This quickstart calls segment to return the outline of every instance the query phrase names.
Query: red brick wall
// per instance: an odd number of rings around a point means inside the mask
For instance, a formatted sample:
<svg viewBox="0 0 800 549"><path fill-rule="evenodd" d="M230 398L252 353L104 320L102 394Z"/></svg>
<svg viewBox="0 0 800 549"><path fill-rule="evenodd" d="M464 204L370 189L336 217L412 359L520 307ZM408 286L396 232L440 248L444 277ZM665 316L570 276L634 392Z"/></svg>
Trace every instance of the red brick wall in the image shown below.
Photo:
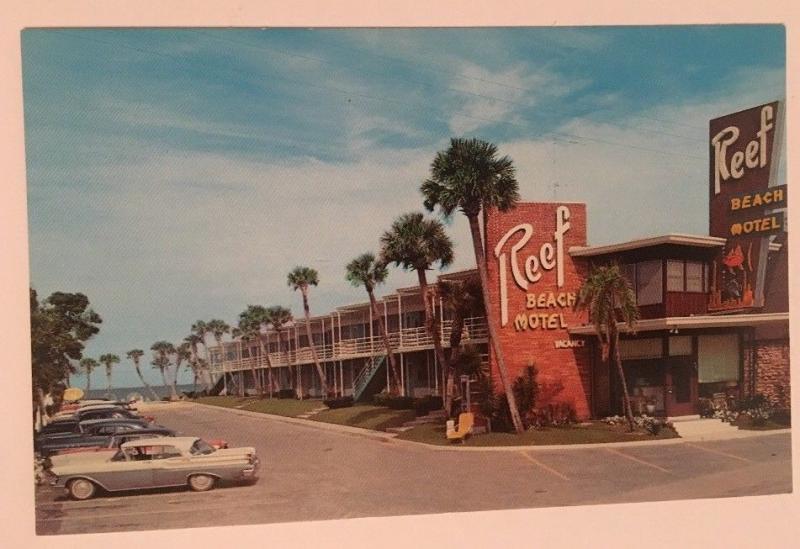
<svg viewBox="0 0 800 549"><path fill-rule="evenodd" d="M585 323L585 313L574 313L571 307L558 304L540 309L527 307L527 294L568 293L577 294L589 268L585 260L573 261L568 252L570 246L586 246L586 204L570 203L522 203L510 212L504 213L493 211L487 214L485 227L487 262L489 281L490 306L499 336L499 342L512 380L521 374L526 366L533 364L537 367L540 395L537 406L553 403L568 403L574 407L579 418L590 417L591 373L591 348L556 348L556 341L570 341L567 327ZM500 250L506 254L506 280L508 324L501 326L501 263L495 252L496 245L512 228L523 223L532 225L532 238L517 251L519 268L525 279L525 262L531 255L541 259L541 246L549 242L556 248L554 236L558 206L565 206L569 212L569 229L564 233L562 262L564 275L562 288L557 285L557 267L547 270L540 268L541 278L535 282L528 281L528 290L522 289L515 281L511 268L511 248L523 238L523 231L514 232ZM517 329L515 319L520 313L556 315L556 328ZM495 357L491 353L490 362L497 389L502 391ZM549 258L545 251L545 262Z"/></svg>
<svg viewBox="0 0 800 549"><path fill-rule="evenodd" d="M756 342L754 346L755 350L756 366L755 392L763 394L773 403L778 406L787 408L791 406L790 397L790 381L789 344L788 340L765 340ZM748 349L745 354L745 387L750 387L751 372L749 367L750 361L750 353Z"/></svg>

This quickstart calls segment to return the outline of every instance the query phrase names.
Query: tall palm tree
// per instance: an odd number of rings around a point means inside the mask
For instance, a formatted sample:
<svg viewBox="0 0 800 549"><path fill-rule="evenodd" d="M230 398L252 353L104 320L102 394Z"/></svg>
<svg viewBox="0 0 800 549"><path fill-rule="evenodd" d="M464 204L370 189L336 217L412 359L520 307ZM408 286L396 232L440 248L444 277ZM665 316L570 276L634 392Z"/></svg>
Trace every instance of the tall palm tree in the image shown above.
<svg viewBox="0 0 800 549"><path fill-rule="evenodd" d="M221 362L220 367L224 366L224 359L225 357L222 339L225 333L230 333L230 326L222 320L218 319L213 319L208 321L205 326L207 331L212 334L217 344L217 348L219 349L219 359ZM224 372L223 370L223 379L227 379Z"/></svg>
<svg viewBox="0 0 800 549"><path fill-rule="evenodd" d="M302 297L305 320L305 330L314 363L320 380L323 398L328 398L329 391L326 377L320 363L312 337L310 318L310 310L308 298L308 294L310 286L317 286L319 282L318 274L315 269L307 267L297 266L287 276L287 283L295 291L300 290Z"/></svg>
<svg viewBox="0 0 800 549"><path fill-rule="evenodd" d="M169 384L165 373L170 364L170 355L176 354L176 350L173 344L167 341L162 340L154 343L150 349L156 354L152 364L161 371L163 384L165 388L169 387L170 391L170 400L174 400L177 399L177 394L173 385Z"/></svg>
<svg viewBox="0 0 800 549"><path fill-rule="evenodd" d="M273 395L273 378L272 365L268 350L266 347L264 336L261 331L262 327L266 328L269 323L268 311L266 307L259 305L248 305L246 310L239 314L239 329L251 339L257 339L259 343L260 353L267 363L268 373L269 395L271 399ZM264 388L260 382L255 381L258 392L260 396L264 397ZM255 367L255 362L251 360L251 372L254 380L257 379Z"/></svg>
<svg viewBox="0 0 800 549"><path fill-rule="evenodd" d="M575 304L576 310L586 310L602 348L602 360L610 360L610 348L613 346L617 370L622 387L624 411L631 432L634 428L634 420L619 349L619 337L618 322L625 322L629 330L634 330L639 314L634 291L616 263L594 268L582 286Z"/></svg>
<svg viewBox="0 0 800 549"><path fill-rule="evenodd" d="M447 368L448 362L442 347L439 328L439 320L435 312L433 292L430 291L426 273L437 262L440 269L445 268L453 262L453 243L447 235L442 223L433 219L426 219L420 211L400 215L393 223L390 229L381 236L381 262L385 264L392 263L405 269L416 271L424 305L426 329L433 342L436 357L443 370Z"/></svg>
<svg viewBox="0 0 800 549"><path fill-rule="evenodd" d="M384 283L388 274L388 270L385 264L377 261L373 253L364 253L347 264L345 278L354 286L363 286L368 294L373 317L378 320L379 331L382 337L386 351L391 374L392 382L389 389L391 393L398 394L401 386L400 378L384 320L378 309L374 291L376 286Z"/></svg>
<svg viewBox="0 0 800 549"><path fill-rule="evenodd" d="M175 346L175 370L172 385L172 392L177 396L177 382L179 375L180 367L183 362L190 362L192 357L191 349L189 343L184 341Z"/></svg>
<svg viewBox="0 0 800 549"><path fill-rule="evenodd" d="M284 332L286 325L293 321L293 315L289 309L281 306L271 306L267 308L267 317L269 324L276 333L278 344L278 350L280 353L283 347L285 359L290 375L290 383L294 386L294 377L288 357L288 332L287 335L287 344L284 348L282 344L282 333Z"/></svg>
<svg viewBox="0 0 800 549"><path fill-rule="evenodd" d="M477 139L453 138L448 149L437 153L431 165L430 177L421 186L425 207L431 212L438 206L441 214L449 219L456 210L460 210L468 219L478 271L480 276L490 341L496 359L503 388L507 397L513 424L517 433L522 433L524 429L513 392L512 385L499 342L495 318L490 306L488 291L488 277L483 242L478 218L481 212L494 208L502 212L513 209L520 200L519 185L515 177L515 168L509 156L497 157L498 150L494 144Z"/></svg>
<svg viewBox="0 0 800 549"><path fill-rule="evenodd" d="M127 358L133 361L135 368L137 374L141 381L143 385L150 394L154 401L158 401L159 397L152 388L147 382L144 378L142 373L140 369L140 358L144 355L144 351L140 349L134 349L127 352L126 355Z"/></svg>
<svg viewBox="0 0 800 549"><path fill-rule="evenodd" d="M199 339L198 343L202 344L204 350L205 368L201 372L203 380L206 390L210 390L212 382L209 365L210 364L209 351L206 342L206 337L209 332L208 326L206 322L198 319L191 327L191 333L195 334Z"/></svg>
<svg viewBox="0 0 800 549"><path fill-rule="evenodd" d="M454 380L460 374L455 370L460 362L461 342L463 335L464 319L473 315L477 310L483 310L482 293L479 277L471 276L465 279L457 280L444 280L439 282L439 290L441 298L453 315L449 343L448 369L446 373L445 388L445 410L450 413L452 401L454 394Z"/></svg>
<svg viewBox="0 0 800 549"><path fill-rule="evenodd" d="M81 367L86 374L86 394L91 390L91 375L94 369L98 367L99 363L93 358L86 357L81 359L79 363Z"/></svg>
<svg viewBox="0 0 800 549"><path fill-rule="evenodd" d="M108 393L112 393L112 384L111 380L112 376L112 369L114 365L120 363L120 357L114 354L104 354L99 357L99 362L103 364L105 368L107 380L107 389Z"/></svg>
<svg viewBox="0 0 800 549"><path fill-rule="evenodd" d="M190 355L189 363L193 373L193 393L197 394L197 384L198 378L204 370L203 365L204 360L199 356L198 345L202 342L202 338L195 333L191 333L182 340L189 345ZM206 383L204 388L208 389L208 385Z"/></svg>

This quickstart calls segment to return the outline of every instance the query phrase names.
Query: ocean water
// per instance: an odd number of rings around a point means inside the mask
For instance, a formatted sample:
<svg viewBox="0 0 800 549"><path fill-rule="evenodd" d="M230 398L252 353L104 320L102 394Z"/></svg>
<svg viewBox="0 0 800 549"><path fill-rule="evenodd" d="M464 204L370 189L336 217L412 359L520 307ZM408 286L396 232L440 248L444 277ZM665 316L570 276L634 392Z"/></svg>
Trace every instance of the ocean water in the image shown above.
<svg viewBox="0 0 800 549"><path fill-rule="evenodd" d="M145 400L152 400L150 393L144 386L138 387L112 388L113 397L109 397L107 389L103 387L99 388L92 388L84 397L85 399L98 398L113 398L119 400L127 400L127 396L137 393L145 398ZM171 388L160 385L151 385L152 389L161 397L169 396ZM192 384L177 384L176 388L179 395L183 392L190 392L194 389ZM198 383L197 389L202 391L203 385ZM85 387L78 387L85 391Z"/></svg>

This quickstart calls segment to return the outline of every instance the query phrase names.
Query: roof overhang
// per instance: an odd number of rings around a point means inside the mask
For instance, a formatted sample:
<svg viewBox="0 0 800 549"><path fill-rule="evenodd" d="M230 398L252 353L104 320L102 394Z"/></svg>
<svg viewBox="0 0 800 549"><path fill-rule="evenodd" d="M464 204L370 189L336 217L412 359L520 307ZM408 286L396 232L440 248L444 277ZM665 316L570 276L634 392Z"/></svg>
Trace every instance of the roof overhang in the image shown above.
<svg viewBox="0 0 800 549"><path fill-rule="evenodd" d="M725 245L726 239L720 237L680 234L668 234L659 236L600 246L570 247L568 251L571 256L576 257L589 257L598 256L632 250L663 245L675 245L699 248L717 248Z"/></svg>
<svg viewBox="0 0 800 549"><path fill-rule="evenodd" d="M789 312L774 313L741 314L731 315L700 315L684 317L671 317L641 320L635 324L635 332L664 331L686 329L752 327L787 322L789 318ZM570 335L595 335L595 330L593 325L585 325L569 328ZM621 333L632 333L626 323L618 323L618 328Z"/></svg>

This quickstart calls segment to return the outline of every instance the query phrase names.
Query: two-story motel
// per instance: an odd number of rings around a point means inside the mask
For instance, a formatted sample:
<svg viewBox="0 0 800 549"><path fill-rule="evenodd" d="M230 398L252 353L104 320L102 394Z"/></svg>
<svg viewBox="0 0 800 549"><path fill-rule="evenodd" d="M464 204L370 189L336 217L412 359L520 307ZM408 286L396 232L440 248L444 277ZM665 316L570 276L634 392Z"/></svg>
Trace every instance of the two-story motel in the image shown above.
<svg viewBox="0 0 800 549"><path fill-rule="evenodd" d="M587 207L580 203L522 203L509 212L485 211L483 223L490 301L506 363L513 378L529 365L536 365L540 387L539 404L566 402L575 409L579 417L599 417L621 411L621 390L616 369L601 359L601 347L585 313L572 309L579 289L593 266L617 262L633 289L641 317L632 330L621 323L620 355L634 406L654 402L658 415L677 416L697 413L699 398L722 394L741 396L763 393L783 408L789 406L788 242L785 227L786 185L777 185L773 156L779 104L775 102L711 121L710 218L709 235L670 234L599 246L587 245ZM313 343L334 392L364 399L388 386L386 355L377 320L367 302L345 306L311 320L312 342L307 341L304 320L297 320L279 335L273 329L262 333L271 360L275 388L291 388L290 366L298 371L303 392L318 397L320 388L309 345ZM443 373L425 329L423 306L418 287L402 288L379 299L379 309L401 372L403 394L414 396L441 394ZM251 369L266 383L267 367L258 342L232 341L210 351L212 371L223 378L217 387L238 382L254 388ZM464 323L463 343L476 346L485 357L492 375L500 387L483 311L479 310ZM437 295L441 342L447 347L453 316ZM438 281L473 275L474 270L440 275Z"/></svg>

